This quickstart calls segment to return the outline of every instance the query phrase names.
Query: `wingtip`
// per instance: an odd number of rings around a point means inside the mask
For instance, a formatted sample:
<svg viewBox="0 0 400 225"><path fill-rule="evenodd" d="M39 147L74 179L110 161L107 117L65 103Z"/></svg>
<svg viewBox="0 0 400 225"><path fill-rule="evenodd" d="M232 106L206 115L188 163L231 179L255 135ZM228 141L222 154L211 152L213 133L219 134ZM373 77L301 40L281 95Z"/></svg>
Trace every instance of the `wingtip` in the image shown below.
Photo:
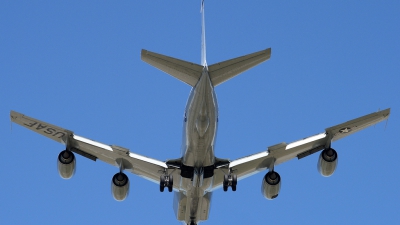
<svg viewBox="0 0 400 225"><path fill-rule="evenodd" d="M265 50L269 57L270 58L271 57L272 49L270 48L268 48Z"/></svg>
<svg viewBox="0 0 400 225"><path fill-rule="evenodd" d="M13 121L19 116L17 115L21 115L21 114L15 111L11 110L10 111L10 117L11 121Z"/></svg>
<svg viewBox="0 0 400 225"><path fill-rule="evenodd" d="M387 108L387 109L377 112L381 114L385 117L389 117L390 116L391 108Z"/></svg>
<svg viewBox="0 0 400 225"><path fill-rule="evenodd" d="M386 117L389 117L391 112L391 108L389 108L385 110L384 109L385 113L388 113L384 116Z"/></svg>

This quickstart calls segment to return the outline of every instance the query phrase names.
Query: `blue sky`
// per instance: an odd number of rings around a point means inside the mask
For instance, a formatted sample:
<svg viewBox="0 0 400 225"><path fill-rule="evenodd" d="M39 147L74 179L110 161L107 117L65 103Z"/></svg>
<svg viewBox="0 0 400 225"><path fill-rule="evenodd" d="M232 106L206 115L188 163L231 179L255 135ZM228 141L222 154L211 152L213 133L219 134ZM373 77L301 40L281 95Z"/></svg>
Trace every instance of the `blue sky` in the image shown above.
<svg viewBox="0 0 400 225"><path fill-rule="evenodd" d="M163 160L179 157L182 132L182 116L190 87L139 60L141 48L200 64L200 1L3 1L0 8L0 136L3 144L0 177L0 224L69 224L73 223L106 224L121 222L133 224L158 224L162 221L172 224L178 224L173 213L171 193L159 193L157 185L131 174L131 192L125 202L114 202L110 190L111 178L119 170L102 162L93 162L77 155L77 172L71 180L61 180L56 169L56 158L63 146L14 124L10 132L9 111L14 110L74 131L79 135L105 143L123 146L136 153ZM203 224L254 224L258 223L285 224L337 224L341 223L394 224L399 213L399 166L400 150L396 142L399 138L400 5L399 1L289 1L255 1L251 3L244 1L206 1L206 30L208 65L270 47L273 53L270 60L216 88L220 110L220 119L216 150L217 157L234 159L265 150L269 146L282 142L290 142L321 132L326 128L375 111L391 107L392 111L387 127L382 123L332 144L339 154L339 167L330 179L320 176L316 168L318 154L299 160L295 159L276 167L282 178L282 187L279 197L272 201L265 200L259 192L264 172L241 181L236 192L215 191L209 221Z"/></svg>

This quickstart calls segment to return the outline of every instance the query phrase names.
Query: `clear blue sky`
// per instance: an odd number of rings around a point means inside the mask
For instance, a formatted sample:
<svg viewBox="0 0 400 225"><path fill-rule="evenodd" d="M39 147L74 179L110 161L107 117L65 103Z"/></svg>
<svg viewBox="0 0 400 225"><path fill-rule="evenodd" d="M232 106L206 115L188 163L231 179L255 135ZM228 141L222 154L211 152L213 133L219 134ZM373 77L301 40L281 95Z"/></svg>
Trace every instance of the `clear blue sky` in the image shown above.
<svg viewBox="0 0 400 225"><path fill-rule="evenodd" d="M142 48L200 64L200 1L160 1L3 1L0 8L0 136L2 147L0 178L0 224L109 224L113 223L146 224L178 224L173 213L171 193L160 193L157 185L131 174L131 192L125 202L114 202L110 192L111 179L117 168L77 156L77 172L71 180L61 180L56 169L56 159L63 146L15 124L10 132L9 113L11 109L74 131L79 135L105 143L123 146L136 153L163 160L179 157L182 132L182 117L190 87L141 61L139 52ZM320 176L316 168L318 154L299 160L295 159L276 167L282 178L282 187L279 197L272 201L265 200L259 192L264 172L241 181L236 192L215 191L209 221L203 224L395 224L400 213L399 170L400 87L400 1L251 1L206 1L207 62L211 64L270 47L273 53L270 60L216 88L220 109L220 119L216 150L217 157L234 159L264 150L269 146L282 142L291 142L321 132L326 128L375 111L391 107L392 113L387 127L382 123L332 144L339 154L339 168L330 179Z"/></svg>

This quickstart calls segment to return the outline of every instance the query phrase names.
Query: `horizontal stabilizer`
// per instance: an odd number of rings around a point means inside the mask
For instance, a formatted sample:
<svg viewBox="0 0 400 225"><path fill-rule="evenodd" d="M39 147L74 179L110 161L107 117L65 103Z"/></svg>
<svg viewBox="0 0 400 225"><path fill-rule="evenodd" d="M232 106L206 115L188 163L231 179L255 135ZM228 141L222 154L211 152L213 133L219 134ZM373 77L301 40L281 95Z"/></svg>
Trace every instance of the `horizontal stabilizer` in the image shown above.
<svg viewBox="0 0 400 225"><path fill-rule="evenodd" d="M156 53L152 52L142 49L141 55L141 59L151 65L172 76L191 86L195 86L201 75L202 74L203 66L193 63L174 58Z"/></svg>
<svg viewBox="0 0 400 225"><path fill-rule="evenodd" d="M271 48L257 52L236 58L225 61L218 63L209 66L209 72L211 80L214 86L216 86L230 79L251 68L269 59L271 55Z"/></svg>

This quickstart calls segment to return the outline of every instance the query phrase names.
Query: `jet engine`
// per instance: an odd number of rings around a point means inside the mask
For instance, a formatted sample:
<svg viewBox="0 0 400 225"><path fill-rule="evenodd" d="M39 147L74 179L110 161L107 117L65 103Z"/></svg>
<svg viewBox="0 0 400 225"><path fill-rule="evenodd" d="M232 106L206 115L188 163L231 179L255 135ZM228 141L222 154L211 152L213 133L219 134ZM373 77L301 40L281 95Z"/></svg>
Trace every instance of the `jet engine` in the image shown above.
<svg viewBox="0 0 400 225"><path fill-rule="evenodd" d="M58 156L58 161L57 159L58 169L59 175L64 179L69 179L74 175L76 166L76 162L74 154L71 151L67 150L63 150Z"/></svg>
<svg viewBox="0 0 400 225"><path fill-rule="evenodd" d="M129 191L129 180L126 174L120 172L118 173L117 173L113 176L111 184L112 194L115 200L118 201L122 201L126 199L128 195Z"/></svg>
<svg viewBox="0 0 400 225"><path fill-rule="evenodd" d="M273 171L269 171L264 177L262 183L261 191L264 197L267 199L271 200L277 197L279 193L281 185L281 180L280 176L277 172Z"/></svg>
<svg viewBox="0 0 400 225"><path fill-rule="evenodd" d="M317 166L318 170L322 176L327 177L331 176L334 172L337 166L338 161L338 157L337 153L334 149L330 148L323 150L320 155Z"/></svg>

